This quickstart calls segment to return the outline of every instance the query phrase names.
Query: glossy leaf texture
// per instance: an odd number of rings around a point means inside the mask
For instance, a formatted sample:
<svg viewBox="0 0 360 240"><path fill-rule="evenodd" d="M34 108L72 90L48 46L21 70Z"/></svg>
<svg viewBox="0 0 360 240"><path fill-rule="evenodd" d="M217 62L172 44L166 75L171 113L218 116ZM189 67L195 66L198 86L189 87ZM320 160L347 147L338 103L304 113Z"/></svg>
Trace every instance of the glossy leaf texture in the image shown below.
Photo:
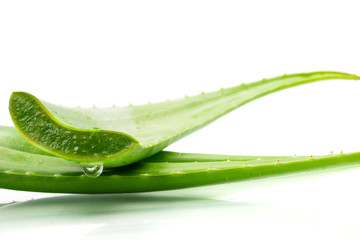
<svg viewBox="0 0 360 240"><path fill-rule="evenodd" d="M246 180L310 170L355 165L360 165L360 153L344 154L333 154L325 156L238 156L181 153L169 152L161 152L151 157L128 166L104 170L103 174L94 179L84 176L81 164L53 156L36 148L29 143L13 127L0 127L0 188L39 192L96 194L101 193L125 193L142 192L177 189Z"/></svg>
<svg viewBox="0 0 360 240"><path fill-rule="evenodd" d="M13 121L20 132L26 139L37 147L47 152L62 158L90 166L102 165L106 168L124 166L149 157L159 152L166 147L178 140L207 125L213 121L248 102L273 92L302 84L329 79L346 79L359 80L359 76L337 72L313 72L299 74L287 75L224 89L214 92L201 94L177 100L145 105L114 108L95 108L87 109L62 107L38 99L30 94L22 92L15 92L11 95L9 108ZM221 141L221 136L212 136L214 141ZM171 179L179 179L174 175ZM133 171L133 165L128 170ZM175 167L170 170L177 171Z"/></svg>

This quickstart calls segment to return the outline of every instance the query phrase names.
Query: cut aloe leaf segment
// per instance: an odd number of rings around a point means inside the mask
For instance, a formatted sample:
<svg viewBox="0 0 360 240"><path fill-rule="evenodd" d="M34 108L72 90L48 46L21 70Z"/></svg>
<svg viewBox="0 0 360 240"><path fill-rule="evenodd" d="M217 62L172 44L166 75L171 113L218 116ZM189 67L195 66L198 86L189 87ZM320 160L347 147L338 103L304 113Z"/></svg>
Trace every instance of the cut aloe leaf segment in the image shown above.
<svg viewBox="0 0 360 240"><path fill-rule="evenodd" d="M30 94L23 92L15 92L11 95L9 109L15 125L22 135L31 143L37 147L49 153L68 160L91 166L102 165L106 168L123 166L151 156L178 140L205 126L224 115L248 102L273 92L298 85L328 79L348 79L359 80L359 76L337 72L314 72L283 76L228 88L209 93L204 93L194 96L172 101L136 106L86 109L80 108L68 108L52 104L38 99ZM213 136L214 140L221 141L221 136Z"/></svg>

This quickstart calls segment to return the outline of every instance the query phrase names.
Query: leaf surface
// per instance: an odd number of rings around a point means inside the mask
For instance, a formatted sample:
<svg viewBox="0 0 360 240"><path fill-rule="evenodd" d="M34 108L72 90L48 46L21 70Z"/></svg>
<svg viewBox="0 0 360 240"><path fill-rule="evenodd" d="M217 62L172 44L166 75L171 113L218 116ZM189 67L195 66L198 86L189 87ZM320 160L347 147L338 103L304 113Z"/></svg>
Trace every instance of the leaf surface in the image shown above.
<svg viewBox="0 0 360 240"><path fill-rule="evenodd" d="M33 146L22 137L14 127L0 127L0 188L40 192L67 193L84 193L88 194L105 193L128 193L178 189L254 179L309 170L358 165L360 164L360 153L344 154L321 156L235 156L166 152L161 152L151 157L128 166L104 170L103 174L96 178L90 178L83 175L81 164L54 156L50 156L47 152L42 151Z"/></svg>
<svg viewBox="0 0 360 240"><path fill-rule="evenodd" d="M314 72L288 75L237 86L209 93L204 93L196 96L153 104L115 108L95 108L87 109L62 107L38 99L30 94L22 92L14 92L10 99L9 109L15 125L23 136L30 142L39 148L54 155L83 164L101 164L108 168L123 166L151 156L178 140L207 125L218 118L243 105L253 100L273 92L302 84L329 79L346 79L359 80L359 76L337 72ZM221 136L212 136L214 141L221 141Z"/></svg>

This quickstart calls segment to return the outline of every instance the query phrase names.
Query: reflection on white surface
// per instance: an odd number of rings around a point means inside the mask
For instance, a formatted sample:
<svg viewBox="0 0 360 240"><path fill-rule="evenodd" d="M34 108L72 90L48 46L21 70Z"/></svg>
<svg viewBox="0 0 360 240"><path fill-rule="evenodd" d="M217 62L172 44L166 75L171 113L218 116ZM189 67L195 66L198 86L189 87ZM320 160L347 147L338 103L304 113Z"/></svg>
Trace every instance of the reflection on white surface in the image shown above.
<svg viewBox="0 0 360 240"><path fill-rule="evenodd" d="M35 199L0 207L0 236L25 236L36 235L38 239L47 238L57 239L64 238L88 239L115 236L124 239L181 239L185 238L194 239L217 239L225 237L229 239L273 237L277 239L297 239L312 238L348 239L360 237L360 224L358 220L360 213L359 203L360 199L356 186L360 183L360 169L344 169L346 170L319 171L312 173L264 179L253 181L173 191L134 194L90 195L65 195L20 193ZM1 190L1 198L6 194L13 193L15 198L20 192ZM310 231L312 236L307 236Z"/></svg>
<svg viewBox="0 0 360 240"><path fill-rule="evenodd" d="M45 227L40 226L23 229L19 231L13 231L11 232L7 231L1 236L5 239L18 239L23 238L27 236L40 236L40 238L55 239L65 238L70 239L79 239L94 230L104 225L105 224L88 224L77 224L72 226L66 225L47 226ZM59 235L60 232L60 237Z"/></svg>

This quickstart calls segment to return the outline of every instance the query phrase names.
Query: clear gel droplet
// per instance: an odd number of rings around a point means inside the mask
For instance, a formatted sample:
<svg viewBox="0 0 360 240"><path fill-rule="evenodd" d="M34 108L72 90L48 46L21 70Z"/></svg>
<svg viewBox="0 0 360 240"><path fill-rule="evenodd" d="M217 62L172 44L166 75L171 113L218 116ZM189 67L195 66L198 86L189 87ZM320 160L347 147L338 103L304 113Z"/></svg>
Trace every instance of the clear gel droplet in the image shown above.
<svg viewBox="0 0 360 240"><path fill-rule="evenodd" d="M86 176L91 178L95 178L101 175L103 171L103 165L99 164L95 165L83 165L83 171Z"/></svg>

